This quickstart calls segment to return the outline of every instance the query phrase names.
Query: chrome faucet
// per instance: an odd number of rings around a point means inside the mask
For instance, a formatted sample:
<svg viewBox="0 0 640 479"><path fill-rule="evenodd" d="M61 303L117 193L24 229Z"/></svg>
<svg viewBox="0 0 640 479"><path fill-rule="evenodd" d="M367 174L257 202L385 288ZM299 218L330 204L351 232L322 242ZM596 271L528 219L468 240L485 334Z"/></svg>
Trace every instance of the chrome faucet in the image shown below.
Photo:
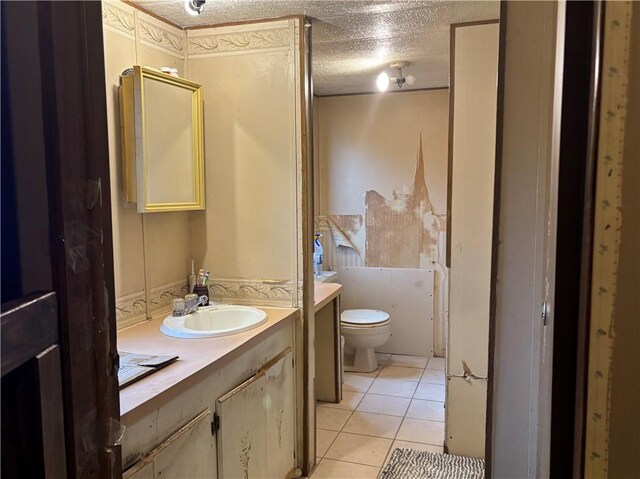
<svg viewBox="0 0 640 479"><path fill-rule="evenodd" d="M205 295L199 296L195 294L187 294L184 299L180 298L174 299L172 302L172 316L176 317L188 315L198 311L199 306L205 304L209 298Z"/></svg>

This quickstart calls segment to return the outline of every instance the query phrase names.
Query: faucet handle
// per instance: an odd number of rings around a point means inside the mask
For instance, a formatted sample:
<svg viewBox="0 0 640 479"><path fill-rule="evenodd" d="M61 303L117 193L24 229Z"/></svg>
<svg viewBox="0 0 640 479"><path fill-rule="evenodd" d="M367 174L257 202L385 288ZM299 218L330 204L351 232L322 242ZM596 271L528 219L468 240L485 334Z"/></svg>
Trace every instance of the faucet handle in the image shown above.
<svg viewBox="0 0 640 479"><path fill-rule="evenodd" d="M203 297L207 299L200 303L205 306L208 305L210 297L210 292L208 287L206 286L200 285L196 285L196 287L194 287L193 293L197 294L201 300Z"/></svg>
<svg viewBox="0 0 640 479"><path fill-rule="evenodd" d="M208 296L204 295L190 294L185 295L185 314L191 314L197 311L200 305L206 305L208 302Z"/></svg>
<svg viewBox="0 0 640 479"><path fill-rule="evenodd" d="M198 297L198 304L201 305L206 305L209 301L209 297L205 295L202 295Z"/></svg>
<svg viewBox="0 0 640 479"><path fill-rule="evenodd" d="M172 316L176 317L185 315L185 300L181 298L176 298L172 300Z"/></svg>

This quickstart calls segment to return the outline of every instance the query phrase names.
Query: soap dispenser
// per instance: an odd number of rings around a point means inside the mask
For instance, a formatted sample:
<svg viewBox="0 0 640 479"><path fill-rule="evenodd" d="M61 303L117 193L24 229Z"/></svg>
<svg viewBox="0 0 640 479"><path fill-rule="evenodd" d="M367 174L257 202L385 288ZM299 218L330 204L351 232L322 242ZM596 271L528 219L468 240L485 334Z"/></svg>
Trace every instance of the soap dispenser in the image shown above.
<svg viewBox="0 0 640 479"><path fill-rule="evenodd" d="M323 248L319 240L323 235L319 233L315 233L314 248L313 260L314 266L314 275L319 276L322 274L323 268Z"/></svg>

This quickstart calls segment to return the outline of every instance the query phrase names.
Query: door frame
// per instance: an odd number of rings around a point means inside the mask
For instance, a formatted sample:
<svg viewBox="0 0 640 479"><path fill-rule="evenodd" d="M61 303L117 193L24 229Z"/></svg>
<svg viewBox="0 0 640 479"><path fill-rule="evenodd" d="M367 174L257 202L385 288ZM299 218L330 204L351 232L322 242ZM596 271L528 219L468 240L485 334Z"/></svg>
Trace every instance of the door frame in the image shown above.
<svg viewBox="0 0 640 479"><path fill-rule="evenodd" d="M68 477L121 477L119 389L117 377L118 365L116 334L109 163L101 2L48 2L37 3L43 109L43 126L50 212L50 244L54 288L58 301Z"/></svg>
<svg viewBox="0 0 640 479"><path fill-rule="evenodd" d="M558 3L554 26L555 32L552 108L537 118L549 131L547 139L550 173L538 196L547 199L542 204L547 220L539 224L536 230L547 229L542 254L538 254L538 265L545 273L538 277L536 286L549 307L546 311L534 302L518 311L531 317L531 357L535 362L529 373L529 417L528 422L527 473L529 477L562 476L581 477L584 367L585 362L588 297L590 280L591 220L593 209L593 179L596 149L602 30L602 3L593 1L579 4ZM509 10L528 7L502 2L498 91L498 139L496 147L496 185L490 328L490 358L487 412L486 461L488 475L521 473L508 468L504 456L496 462L495 434L498 419L493 411L497 401L513 383L505 381L503 369L510 369L509 358L501 358L497 345L499 335L504 333L505 322L499 323L497 298L510 286L498 281L499 256L506 246L500 232L501 212L508 198L500 197L504 188L503 133L505 126L505 83L532 81L512 73L507 79L505 62L507 35L519 26L509 24ZM529 30L530 41L549 41L542 32L536 39ZM517 322L517 308L512 308L510 322ZM519 22L531 22L521 11ZM566 457L553 453L563 447ZM532 253L521 248L520 254ZM511 120L515 117L512 103Z"/></svg>
<svg viewBox="0 0 640 479"><path fill-rule="evenodd" d="M588 317L591 277L595 172L599 110L601 49L603 30L603 3L596 1L583 2L567 2L565 71L561 141L560 184L558 210L559 223L558 232L555 311L560 320L555 323L554 333L550 452L549 470L552 477L582 477L582 455L583 387L585 379Z"/></svg>
<svg viewBox="0 0 640 479"><path fill-rule="evenodd" d="M495 188L489 334L489 363L485 452L487 475L525 475L538 478L548 466L551 425L551 395L554 293L558 178L564 49L565 2L546 4L547 10L537 10L538 16L527 16L529 4L516 5L503 1L501 5L499 49ZM511 450L497 452L498 439L503 439L509 427L521 429L520 436L512 442ZM520 55L539 66L533 75L509 64ZM513 85L523 86L539 100L534 104L527 104L515 95ZM530 206L518 210L514 206L518 196L529 193ZM518 159L514 153L516 145L529 151L528 156ZM533 53L554 52L548 57L529 58ZM520 363L514 360L514 353L529 359ZM514 471L514 463L526 463L526 467ZM528 242L519 237L525 230L530 234ZM528 23L527 32L522 29L525 18ZM527 145L527 135L535 140ZM519 391L520 397L513 398L512 393ZM505 406L516 403L512 409ZM535 8L546 8L539 4Z"/></svg>

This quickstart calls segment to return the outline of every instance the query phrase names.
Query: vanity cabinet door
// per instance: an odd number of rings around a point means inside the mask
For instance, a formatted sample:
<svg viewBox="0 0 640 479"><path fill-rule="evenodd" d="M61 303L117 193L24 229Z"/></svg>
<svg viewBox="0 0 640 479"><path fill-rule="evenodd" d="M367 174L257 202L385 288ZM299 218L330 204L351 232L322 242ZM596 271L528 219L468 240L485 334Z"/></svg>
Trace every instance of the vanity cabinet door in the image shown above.
<svg viewBox="0 0 640 479"><path fill-rule="evenodd" d="M263 402L267 417L266 425L267 439L268 477L279 478L285 478L294 466L295 432L295 426L294 422L295 414L292 352L290 351L271 365L266 371L267 390Z"/></svg>
<svg viewBox="0 0 640 479"><path fill-rule="evenodd" d="M218 478L223 479L257 479L276 478L281 479L287 476L294 467L294 401L292 355L291 349L289 348L269 362L252 377L217 400L216 411L220 419L220 427L217 438L218 452Z"/></svg>
<svg viewBox="0 0 640 479"><path fill-rule="evenodd" d="M216 404L216 411L220 419L220 427L217 438L218 456L218 479L235 479L264 478L267 467L266 428L266 416L262 403L266 389L266 377L265 372L261 371L219 399Z"/></svg>
<svg viewBox="0 0 640 479"><path fill-rule="evenodd" d="M126 470L123 474L123 479L154 479L153 461L149 462L145 462L143 458L140 462L135 464L130 468Z"/></svg>
<svg viewBox="0 0 640 479"><path fill-rule="evenodd" d="M171 478L208 479L216 477L216 471L214 441L211 431L212 414L210 409L207 409L196 417L155 448L122 475L124 479L150 479Z"/></svg>

